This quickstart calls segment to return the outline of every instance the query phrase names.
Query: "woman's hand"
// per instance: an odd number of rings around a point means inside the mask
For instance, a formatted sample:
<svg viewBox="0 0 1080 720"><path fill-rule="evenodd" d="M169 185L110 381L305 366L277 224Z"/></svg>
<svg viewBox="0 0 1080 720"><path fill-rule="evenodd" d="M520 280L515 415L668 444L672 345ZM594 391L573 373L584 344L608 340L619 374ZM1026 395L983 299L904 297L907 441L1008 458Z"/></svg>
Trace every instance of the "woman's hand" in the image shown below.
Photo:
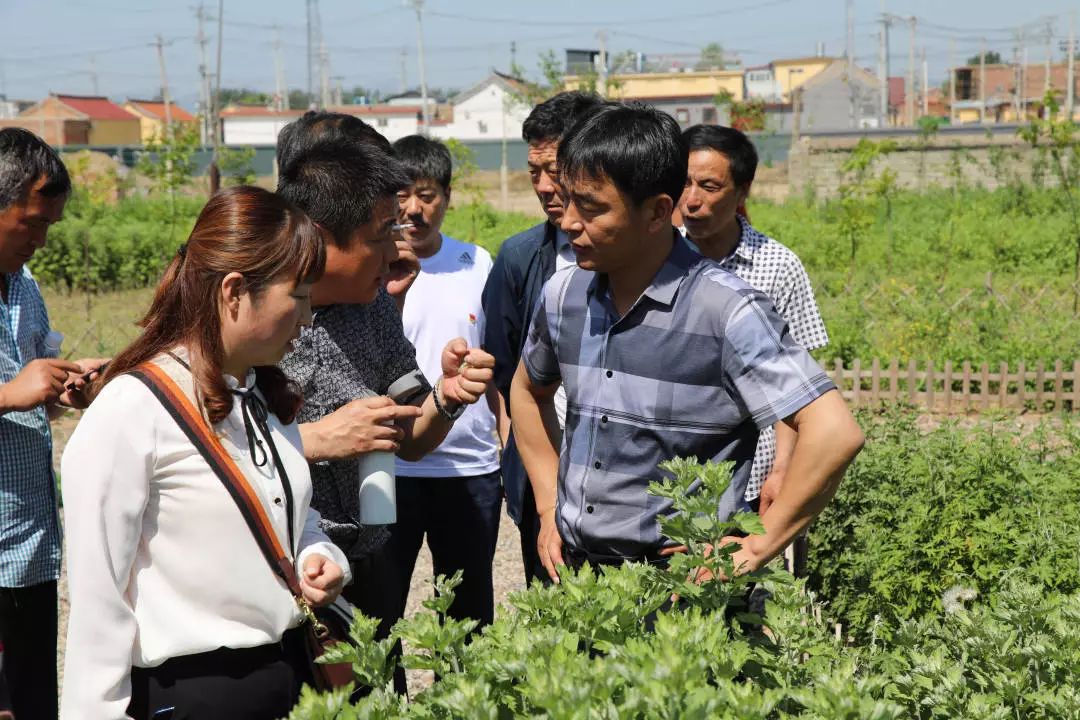
<svg viewBox="0 0 1080 720"><path fill-rule="evenodd" d="M342 590L344 577L342 568L325 556L317 554L312 554L305 559L300 576L300 585L305 599L314 607L321 607L331 604L338 596Z"/></svg>

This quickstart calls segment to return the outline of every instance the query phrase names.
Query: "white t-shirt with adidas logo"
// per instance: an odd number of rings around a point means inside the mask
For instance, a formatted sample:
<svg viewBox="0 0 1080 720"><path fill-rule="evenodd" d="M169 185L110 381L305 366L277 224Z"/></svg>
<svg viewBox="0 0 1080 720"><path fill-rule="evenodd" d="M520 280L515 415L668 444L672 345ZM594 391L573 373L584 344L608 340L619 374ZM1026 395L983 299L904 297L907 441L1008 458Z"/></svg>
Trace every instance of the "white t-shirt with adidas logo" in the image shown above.
<svg viewBox="0 0 1080 720"><path fill-rule="evenodd" d="M481 300L482 292L493 264L490 254L483 249L443 235L441 248L435 255L420 260L421 271L406 297L403 316L405 334L415 347L418 365L432 385L441 374L441 354L448 341L456 337L464 337L471 347L481 347L484 330L484 317ZM466 409L438 448L417 462L396 461L396 471L399 476L428 477L464 477L486 474L499 469L497 436L495 430L495 418L484 398Z"/></svg>

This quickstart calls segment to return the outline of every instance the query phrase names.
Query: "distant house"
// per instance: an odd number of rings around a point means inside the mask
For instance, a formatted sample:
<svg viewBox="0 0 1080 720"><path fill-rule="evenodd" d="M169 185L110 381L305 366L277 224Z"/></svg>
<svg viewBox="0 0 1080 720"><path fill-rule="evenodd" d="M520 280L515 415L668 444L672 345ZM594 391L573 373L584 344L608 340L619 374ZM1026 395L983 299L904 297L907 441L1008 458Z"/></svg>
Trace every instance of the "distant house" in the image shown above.
<svg viewBox="0 0 1080 720"><path fill-rule="evenodd" d="M420 127L421 108L418 104L412 106L379 104L377 105L354 105L326 108L329 110L353 115L365 121L392 142L409 135L418 134ZM432 107L430 111L433 116L436 108Z"/></svg>
<svg viewBox="0 0 1080 720"><path fill-rule="evenodd" d="M158 101L129 100L123 105L124 109L138 117L140 123L142 143L144 144L163 139L166 135L165 128L166 114L164 102ZM195 117L174 103L170 103L169 115L173 124L193 125L197 122Z"/></svg>
<svg viewBox="0 0 1080 720"><path fill-rule="evenodd" d="M959 67L954 70L956 102L953 106L955 121L962 124L980 122L982 114L988 122L1021 122L1040 113L1047 88L1051 89L1060 102L1065 96L1068 83L1068 63L1063 62L1051 64L1048 78L1045 64L1031 64L1024 66L997 64L987 64L982 69L978 64ZM1074 98L1080 89L1080 77L1074 77ZM1018 115L1016 105L1023 106L1023 111Z"/></svg>
<svg viewBox="0 0 1080 720"><path fill-rule="evenodd" d="M744 94L747 99L763 101L767 103L775 103L781 101L782 91L772 64L746 67L744 78Z"/></svg>
<svg viewBox="0 0 1080 720"><path fill-rule="evenodd" d="M221 111L224 144L228 146L274 146L282 128L302 115L303 110L277 110L259 106L228 106ZM347 105L327 107L328 111L353 115L365 121L392 142L405 136L418 133L419 127L419 107L379 105Z"/></svg>
<svg viewBox="0 0 1080 720"><path fill-rule="evenodd" d="M879 123L880 101L880 87L878 77L856 65L849 79L846 61L836 60L814 75L799 88L800 120L800 130L808 132L857 129L877 127Z"/></svg>
<svg viewBox="0 0 1080 720"><path fill-rule="evenodd" d="M791 102L791 92L807 83L814 77L828 68L837 58L821 56L775 60L771 64L779 90L781 99L785 102Z"/></svg>
<svg viewBox="0 0 1080 720"><path fill-rule="evenodd" d="M276 146L277 137L283 127L303 114L304 110L278 110L260 106L229 105L220 111L223 141L226 146Z"/></svg>
<svg viewBox="0 0 1080 720"><path fill-rule="evenodd" d="M713 124L726 122L726 111L718 106L718 100L722 95L737 101L743 100L745 95L743 70L732 70L680 71L627 73L611 74L608 79L608 96L614 99L644 102L673 116L683 128L702 123ZM563 80L569 88L579 87L582 82L582 77L570 75Z"/></svg>
<svg viewBox="0 0 1080 720"><path fill-rule="evenodd" d="M81 96L53 94L20 113L17 118L0 121L3 126L21 126L34 132L54 146L78 145L112 146L123 145L140 145L142 141L139 118L102 96Z"/></svg>
<svg viewBox="0 0 1080 720"><path fill-rule="evenodd" d="M451 138L464 141L485 140L517 139L521 137L522 124L532 108L520 99L524 88L521 80L494 71L488 78L451 99L452 118L443 118L443 122L432 122L431 133L434 137L445 139Z"/></svg>

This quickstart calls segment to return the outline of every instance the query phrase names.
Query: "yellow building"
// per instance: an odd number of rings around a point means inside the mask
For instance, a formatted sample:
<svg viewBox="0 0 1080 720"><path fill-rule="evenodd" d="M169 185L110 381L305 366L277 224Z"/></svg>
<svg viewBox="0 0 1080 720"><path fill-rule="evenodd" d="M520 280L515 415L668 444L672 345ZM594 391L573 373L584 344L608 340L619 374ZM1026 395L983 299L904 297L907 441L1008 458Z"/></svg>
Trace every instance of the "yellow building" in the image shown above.
<svg viewBox="0 0 1080 720"><path fill-rule="evenodd" d="M128 100L122 108L139 118L142 143L146 144L161 140L166 137L165 128L166 113L164 103L159 101ZM196 121L195 117L174 103L170 103L169 116L173 124L194 125Z"/></svg>
<svg viewBox="0 0 1080 720"><path fill-rule="evenodd" d="M33 127L34 122L44 125L61 123L69 124L73 121L82 121L90 126L88 133L78 139L95 146L140 145L141 141L139 118L103 97L93 96L51 95L20 114L18 121L27 123L23 127Z"/></svg>
<svg viewBox="0 0 1080 720"><path fill-rule="evenodd" d="M836 58L815 56L802 58L772 61L772 65L776 82L784 102L790 102L792 89L797 89L830 66Z"/></svg>
<svg viewBox="0 0 1080 720"><path fill-rule="evenodd" d="M651 101L662 101L674 98L713 98L725 91L736 101L743 100L743 71L740 69L686 72L641 73L609 75L607 96L616 99ZM568 89L578 89L583 82L580 76L567 76L564 83Z"/></svg>

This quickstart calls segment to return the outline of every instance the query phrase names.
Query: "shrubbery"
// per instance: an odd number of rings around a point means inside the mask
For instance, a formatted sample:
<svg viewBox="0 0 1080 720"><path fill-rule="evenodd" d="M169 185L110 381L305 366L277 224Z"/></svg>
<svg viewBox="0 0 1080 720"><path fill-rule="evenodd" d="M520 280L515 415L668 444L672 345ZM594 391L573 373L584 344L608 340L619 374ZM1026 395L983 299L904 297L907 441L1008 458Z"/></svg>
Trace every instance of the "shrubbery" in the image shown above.
<svg viewBox="0 0 1080 720"><path fill-rule="evenodd" d="M1074 629L1080 618L1080 595L1048 592L1045 587L1015 579L990 596L967 602L958 597L947 611L933 609L915 620L876 622L865 641L852 644L836 636L802 586L783 572L765 571L759 577L773 592L762 631L742 604L748 578L696 587L686 583L687 568L708 562L700 544L723 534L728 525L703 517L699 521L666 523L666 533L692 547L669 572L644 565L564 574L560 587L534 587L514 595L495 623L469 644L464 639L472 625L445 617L454 582L437 581L437 597L425 604L427 610L396 624L392 639L374 641L375 622L359 617L352 628L360 649L342 648L335 660L352 660L361 685L372 689L368 696L351 706L345 691L323 696L307 691L290 720L351 720L357 718L639 718L838 719L1075 717L1080 700L1080 636ZM715 503L724 484L723 468L680 465L678 482L667 490L685 511L697 503ZM399 637L411 648L402 661L405 667L436 670L442 678L408 702L392 693L390 646ZM706 479L704 492L692 502L682 494L700 472ZM673 608L668 601L673 592L681 596ZM715 563L731 566L723 554Z"/></svg>
<svg viewBox="0 0 1080 720"><path fill-rule="evenodd" d="M947 424L925 433L917 429L915 414L895 410L878 417L865 412L862 417L867 446L849 470L840 490L810 532L809 585L829 604L829 612L862 637L869 636L877 622L919 617L941 611L945 594L952 588L967 588L989 598L1016 580L1048 592L1080 592L1080 523L1076 522L1080 499L1080 436L1069 423L1051 432L1044 425L1026 433L1016 420L987 420L974 431Z"/></svg>

